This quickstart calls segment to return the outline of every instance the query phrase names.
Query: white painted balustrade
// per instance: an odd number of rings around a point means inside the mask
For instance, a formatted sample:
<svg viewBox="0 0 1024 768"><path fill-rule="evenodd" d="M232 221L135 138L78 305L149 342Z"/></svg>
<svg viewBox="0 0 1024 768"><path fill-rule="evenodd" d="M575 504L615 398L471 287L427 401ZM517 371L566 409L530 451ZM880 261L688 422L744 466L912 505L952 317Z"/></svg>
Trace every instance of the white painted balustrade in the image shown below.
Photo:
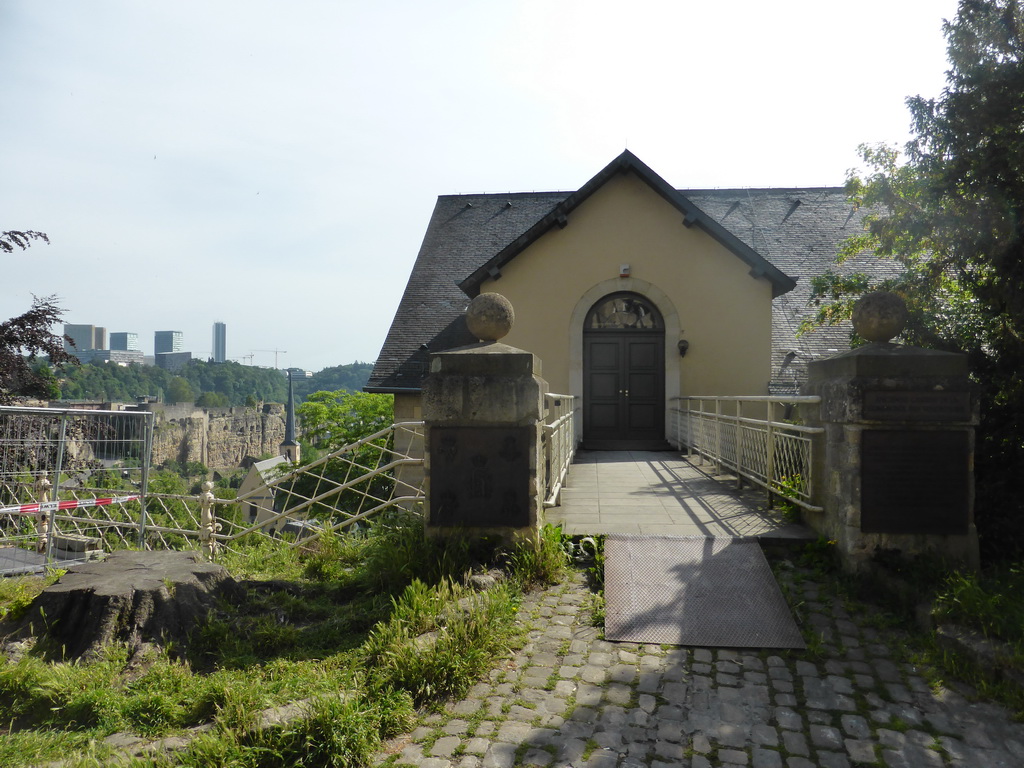
<svg viewBox="0 0 1024 768"><path fill-rule="evenodd" d="M721 471L733 474L739 482L748 481L764 488L774 497L783 497L808 511L822 511L812 503L815 481L812 456L815 435L823 433L823 428L802 426L798 419L800 407L817 407L820 397L733 397L691 396L673 398L669 439L675 446L714 464Z"/></svg>

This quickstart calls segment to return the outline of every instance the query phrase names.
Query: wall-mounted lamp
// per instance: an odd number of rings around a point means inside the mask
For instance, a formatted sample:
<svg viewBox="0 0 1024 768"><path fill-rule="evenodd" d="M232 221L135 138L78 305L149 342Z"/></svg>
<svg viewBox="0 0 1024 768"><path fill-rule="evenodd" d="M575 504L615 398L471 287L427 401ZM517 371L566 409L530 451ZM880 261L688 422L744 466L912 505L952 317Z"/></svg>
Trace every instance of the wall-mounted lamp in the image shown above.
<svg viewBox="0 0 1024 768"><path fill-rule="evenodd" d="M685 357L690 345L689 340L681 339L678 343L678 347L680 358Z"/></svg>
<svg viewBox="0 0 1024 768"><path fill-rule="evenodd" d="M631 269L629 264L621 264L619 271L619 278L626 278L630 276Z"/></svg>

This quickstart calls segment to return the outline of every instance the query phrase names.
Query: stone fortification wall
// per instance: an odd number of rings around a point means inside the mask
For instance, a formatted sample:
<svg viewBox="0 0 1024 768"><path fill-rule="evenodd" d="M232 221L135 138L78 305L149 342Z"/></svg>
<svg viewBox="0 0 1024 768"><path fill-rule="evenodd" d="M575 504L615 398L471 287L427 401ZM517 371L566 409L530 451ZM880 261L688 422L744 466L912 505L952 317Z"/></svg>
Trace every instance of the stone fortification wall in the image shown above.
<svg viewBox="0 0 1024 768"><path fill-rule="evenodd" d="M190 404L160 405L149 406L156 413L152 458L154 466L169 460L181 462L199 461L212 469L232 469L239 466L244 458L278 454L285 435L285 407L272 402L261 407L198 408Z"/></svg>

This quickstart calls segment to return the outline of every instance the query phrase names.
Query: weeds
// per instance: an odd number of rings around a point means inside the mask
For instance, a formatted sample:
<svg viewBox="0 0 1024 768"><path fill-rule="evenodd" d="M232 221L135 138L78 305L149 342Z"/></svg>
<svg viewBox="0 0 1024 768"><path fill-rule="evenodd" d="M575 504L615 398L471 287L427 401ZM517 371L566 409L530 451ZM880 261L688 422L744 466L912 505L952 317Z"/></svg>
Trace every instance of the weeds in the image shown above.
<svg viewBox="0 0 1024 768"><path fill-rule="evenodd" d="M1024 565L1001 565L981 574L958 571L938 557L924 555L912 558L901 557L895 552L878 552L873 569L856 575L843 574L837 570L833 543L821 539L807 546L798 560L801 567L815 572L814 578L830 593L844 600L849 610L858 612L860 625L890 631L918 627L917 633L911 629L902 646L910 658L925 671L933 687L953 681L965 682L983 696L997 700L1015 711L1024 720L1024 694L1016 680L1024 679ZM1006 644L994 662L941 645L937 634L928 628L928 624L951 623L978 633L992 641ZM799 615L803 610L797 594L786 585L800 583L801 572L796 570L780 581L793 610ZM820 659L828 648L819 635L805 627L806 655ZM850 596L867 605L851 604Z"/></svg>
<svg viewBox="0 0 1024 768"><path fill-rule="evenodd" d="M8 578L0 577L0 621L17 621L24 616L35 597L45 588L56 581L65 571L58 569L50 569L45 576L26 576L18 578Z"/></svg>
<svg viewBox="0 0 1024 768"><path fill-rule="evenodd" d="M836 573L839 568L839 558L836 541L822 537L805 545L797 560L800 566L810 569L823 576Z"/></svg>
<svg viewBox="0 0 1024 768"><path fill-rule="evenodd" d="M545 525L541 530L537 547L522 543L509 554L509 570L512 577L517 583L524 587L539 585L545 586L557 583L563 579L567 571L569 560L565 546L565 538L559 526Z"/></svg>
<svg viewBox="0 0 1024 768"><path fill-rule="evenodd" d="M1001 567L986 576L968 572L954 572L947 575L943 580L934 603L933 616L936 620L956 623L973 628L990 638L996 638L1021 646L1024 642L1024 564Z"/></svg>
<svg viewBox="0 0 1024 768"><path fill-rule="evenodd" d="M540 548L495 554L493 542L428 540L419 516L403 511L372 527L367 535L322 537L301 547L259 537L221 558L236 577L245 578L246 596L240 603L220 606L218 614L194 636L182 659L155 650L133 659L124 648L111 647L103 658L84 664L48 664L30 652L16 659L0 656L0 711L4 711L6 731L0 731L0 765L19 766L75 756L81 766L110 764L103 737L124 730L152 739L205 723L216 726L173 757L132 760L134 766L190 765L268 768L287 765L350 766L366 764L383 739L409 729L416 705L433 706L447 697L460 695L513 644L519 586L556 578L560 571L561 533L545 530ZM504 558L515 567L515 579L479 595L459 585L464 574ZM14 618L46 584L42 579L20 581L0 580L0 615ZM311 701L308 713L285 728L252 730L260 710L300 700Z"/></svg>
<svg viewBox="0 0 1024 768"><path fill-rule="evenodd" d="M592 626L603 628L605 623L604 573L605 557L604 559L605 535L598 535L593 537L586 537L577 543L576 550L579 554L576 559L579 564L583 566L589 588L591 592L586 608L590 611Z"/></svg>
<svg viewBox="0 0 1024 768"><path fill-rule="evenodd" d="M801 523L801 508L791 499L797 499L806 494L806 482L802 475L798 474L780 478L774 491L774 497L778 508L784 520L790 523Z"/></svg>
<svg viewBox="0 0 1024 768"><path fill-rule="evenodd" d="M373 670L370 676L373 685L380 689L390 688L407 691L418 706L436 699L461 695L506 647L517 606L507 588L501 587L480 595L471 595L463 588L446 581L430 589L420 582L413 582L395 603L391 618L371 631L363 650L365 665Z"/></svg>

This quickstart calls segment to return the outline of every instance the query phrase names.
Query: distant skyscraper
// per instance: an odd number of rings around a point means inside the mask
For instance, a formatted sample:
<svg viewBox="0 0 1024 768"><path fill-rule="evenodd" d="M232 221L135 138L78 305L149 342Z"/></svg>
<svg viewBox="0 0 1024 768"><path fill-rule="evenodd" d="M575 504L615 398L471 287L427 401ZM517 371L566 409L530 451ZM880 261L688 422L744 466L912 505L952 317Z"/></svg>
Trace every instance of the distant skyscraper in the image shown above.
<svg viewBox="0 0 1024 768"><path fill-rule="evenodd" d="M218 363L222 363L226 361L226 324L222 322L215 322L213 325L213 362Z"/></svg>
<svg viewBox="0 0 1024 768"><path fill-rule="evenodd" d="M81 324L64 324L64 335L70 337L74 343L74 347L65 339L64 344L65 350L70 352L79 351L79 352L96 349L106 349L106 328Z"/></svg>
<svg viewBox="0 0 1024 768"><path fill-rule="evenodd" d="M137 333L129 332L115 332L109 334L110 346L110 350L127 351L140 351L141 349Z"/></svg>
<svg viewBox="0 0 1024 768"><path fill-rule="evenodd" d="M183 332L179 331L156 331L154 335L154 354L156 355L168 353L183 352Z"/></svg>

